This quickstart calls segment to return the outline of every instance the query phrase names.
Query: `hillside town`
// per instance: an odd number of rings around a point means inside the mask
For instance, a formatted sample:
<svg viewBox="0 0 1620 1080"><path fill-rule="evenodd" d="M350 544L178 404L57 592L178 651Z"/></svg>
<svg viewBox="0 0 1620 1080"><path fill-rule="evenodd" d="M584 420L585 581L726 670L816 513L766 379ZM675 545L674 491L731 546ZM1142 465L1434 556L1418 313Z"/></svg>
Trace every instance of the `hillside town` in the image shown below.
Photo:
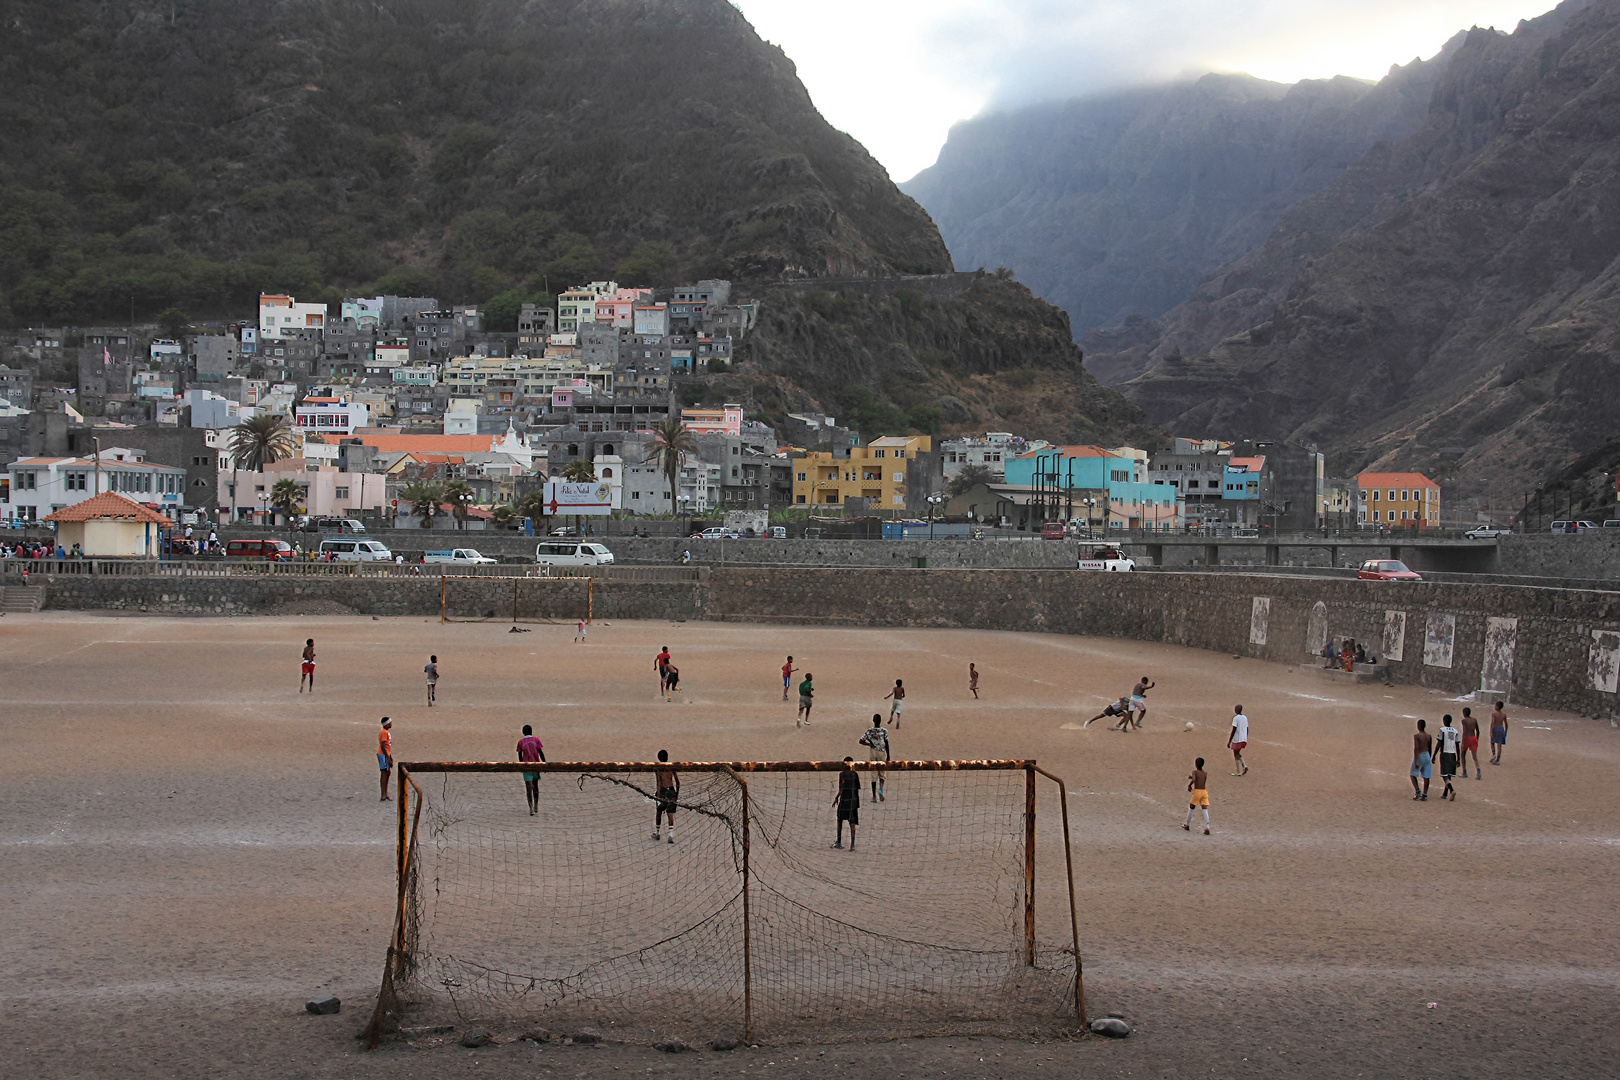
<svg viewBox="0 0 1620 1080"><path fill-rule="evenodd" d="M547 510L536 499L548 479L596 481L615 517L692 519L732 510L805 517L909 519L1038 532L1060 522L1066 535L1183 531L1290 532L1318 529L1431 529L1440 525L1440 485L1414 472L1330 478L1314 446L1176 438L1153 447L1058 445L1006 431L967 436L858 431L820 413L788 413L775 422L743 401L712 400L713 376L747 372L744 344L761 308L720 279L662 290L595 281L560 292L554 306L523 304L515 330L491 330L477 306L444 307L434 297L361 296L330 307L283 294L261 294L256 320L191 327L165 337L158 326L38 328L10 336L0 365L0 517L13 524L37 521L102 492L114 492L179 520L284 525L312 517L460 529L534 526ZM666 466L659 431L676 423L685 434ZM73 373L71 387L41 373Z"/></svg>

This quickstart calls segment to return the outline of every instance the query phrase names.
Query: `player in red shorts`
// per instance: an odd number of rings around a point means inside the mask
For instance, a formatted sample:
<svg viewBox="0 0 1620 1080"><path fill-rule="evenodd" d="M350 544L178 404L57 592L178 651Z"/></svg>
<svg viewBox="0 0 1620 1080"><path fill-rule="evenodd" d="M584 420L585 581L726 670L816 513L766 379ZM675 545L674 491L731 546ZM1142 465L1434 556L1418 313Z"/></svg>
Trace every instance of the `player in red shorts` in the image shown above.
<svg viewBox="0 0 1620 1080"><path fill-rule="evenodd" d="M1462 731L1462 778L1467 779L1467 756L1472 750L1476 772L1475 779L1481 779L1480 763L1478 758L1479 726L1477 719L1472 717L1471 708L1465 707L1462 711L1461 727Z"/></svg>
<svg viewBox="0 0 1620 1080"><path fill-rule="evenodd" d="M310 692L313 692L313 679L315 671L315 651L313 638L306 639L306 644L302 652L301 678L300 685L300 693L303 693L306 679Z"/></svg>
<svg viewBox="0 0 1620 1080"><path fill-rule="evenodd" d="M1244 713L1240 703L1235 708L1232 724L1232 728L1227 745L1231 748L1234 754L1235 764L1238 770L1233 776L1244 776L1249 770L1243 758L1242 751L1246 747L1249 736L1249 719Z"/></svg>

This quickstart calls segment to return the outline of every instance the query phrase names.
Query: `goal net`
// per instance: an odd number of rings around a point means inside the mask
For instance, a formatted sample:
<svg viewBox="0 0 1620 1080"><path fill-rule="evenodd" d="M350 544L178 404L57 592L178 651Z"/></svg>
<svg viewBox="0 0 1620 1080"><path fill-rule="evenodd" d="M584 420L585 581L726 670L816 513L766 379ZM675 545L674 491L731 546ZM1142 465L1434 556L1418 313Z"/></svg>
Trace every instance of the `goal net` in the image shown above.
<svg viewBox="0 0 1620 1080"><path fill-rule="evenodd" d="M1056 833L1047 858L1051 886L1038 913L1033 890L1035 767L1021 762L895 762L885 770L883 801L872 799L873 771L861 761L862 794L855 847L834 848L838 763L676 763L680 784L670 844L667 818L653 839L658 793L654 764L551 764L535 772L539 813L530 815L519 764L408 764L410 821L401 797L401 913L374 1027L476 1022L494 1028L595 1026L605 1037L635 1042L675 1036L704 1043L724 1029L755 1040L866 1038L953 1032L1029 1033L1073 1027L1081 1012L1071 875Z"/></svg>
<svg viewBox="0 0 1620 1080"><path fill-rule="evenodd" d="M589 579L551 577L537 572L531 576L442 575L441 580L441 622L569 623L582 619L589 621L594 582Z"/></svg>

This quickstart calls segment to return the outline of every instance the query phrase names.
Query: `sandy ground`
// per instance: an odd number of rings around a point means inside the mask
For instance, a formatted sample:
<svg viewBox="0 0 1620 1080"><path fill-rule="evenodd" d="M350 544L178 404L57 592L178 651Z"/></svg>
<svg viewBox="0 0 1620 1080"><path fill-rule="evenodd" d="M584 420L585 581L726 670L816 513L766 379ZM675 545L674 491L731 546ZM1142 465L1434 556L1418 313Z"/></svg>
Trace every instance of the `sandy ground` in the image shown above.
<svg viewBox="0 0 1620 1080"><path fill-rule="evenodd" d="M1298 1076L1506 1077L1615 1075L1612 1018L1620 1004L1620 802L1614 799L1620 731L1566 715L1517 709L1504 765L1463 783L1456 803L1413 803L1406 775L1413 722L1462 705L1422 689L1337 685L1312 672L1175 647L1047 635L648 623L597 625L587 646L571 645L572 626L508 635L506 626L372 618L183 619L51 613L0 619L0 972L0 1075L11 1076L563 1077L780 1075L785 1077ZM352 1037L370 1006L389 933L394 813L378 801L373 752L378 716L392 714L400 758L506 758L521 723L534 723L553 758L647 757L660 745L687 759L843 757L896 676L911 690L896 757L1033 756L1069 780L1075 823L1088 996L1094 1013L1121 1012L1137 1027L1132 1039L1029 1043L959 1038L667 1056L642 1047L396 1047L362 1055ZM1145 672L1157 680L1145 729L1129 734L1076 727ZM1182 832L1185 777L1196 754L1209 758L1215 835ZM817 675L815 725L799 731L779 691L785 653ZM1239 701L1254 720L1247 778L1231 778L1226 719ZM650 659L667 641L687 687L676 705L658 697ZM309 635L320 650L317 692L297 694L298 650ZM431 651L441 658L439 707L425 709L420 669ZM345 998L341 1016L306 1016L302 1001L323 991ZM983 672L980 702L966 692L969 659Z"/></svg>

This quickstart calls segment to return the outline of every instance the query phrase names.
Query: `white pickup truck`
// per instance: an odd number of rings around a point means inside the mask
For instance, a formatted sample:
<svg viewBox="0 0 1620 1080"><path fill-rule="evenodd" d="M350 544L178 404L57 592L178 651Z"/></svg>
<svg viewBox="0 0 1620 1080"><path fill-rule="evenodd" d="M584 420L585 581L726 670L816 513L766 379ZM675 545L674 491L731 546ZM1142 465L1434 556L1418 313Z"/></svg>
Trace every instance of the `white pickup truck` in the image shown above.
<svg viewBox="0 0 1620 1080"><path fill-rule="evenodd" d="M467 548L457 548L450 550L424 552L423 562L429 564L485 565L498 563L496 559L483 556L475 549Z"/></svg>
<svg viewBox="0 0 1620 1080"><path fill-rule="evenodd" d="M1076 569L1095 571L1133 571L1135 565L1134 561L1115 548L1099 548L1089 551L1081 550Z"/></svg>

